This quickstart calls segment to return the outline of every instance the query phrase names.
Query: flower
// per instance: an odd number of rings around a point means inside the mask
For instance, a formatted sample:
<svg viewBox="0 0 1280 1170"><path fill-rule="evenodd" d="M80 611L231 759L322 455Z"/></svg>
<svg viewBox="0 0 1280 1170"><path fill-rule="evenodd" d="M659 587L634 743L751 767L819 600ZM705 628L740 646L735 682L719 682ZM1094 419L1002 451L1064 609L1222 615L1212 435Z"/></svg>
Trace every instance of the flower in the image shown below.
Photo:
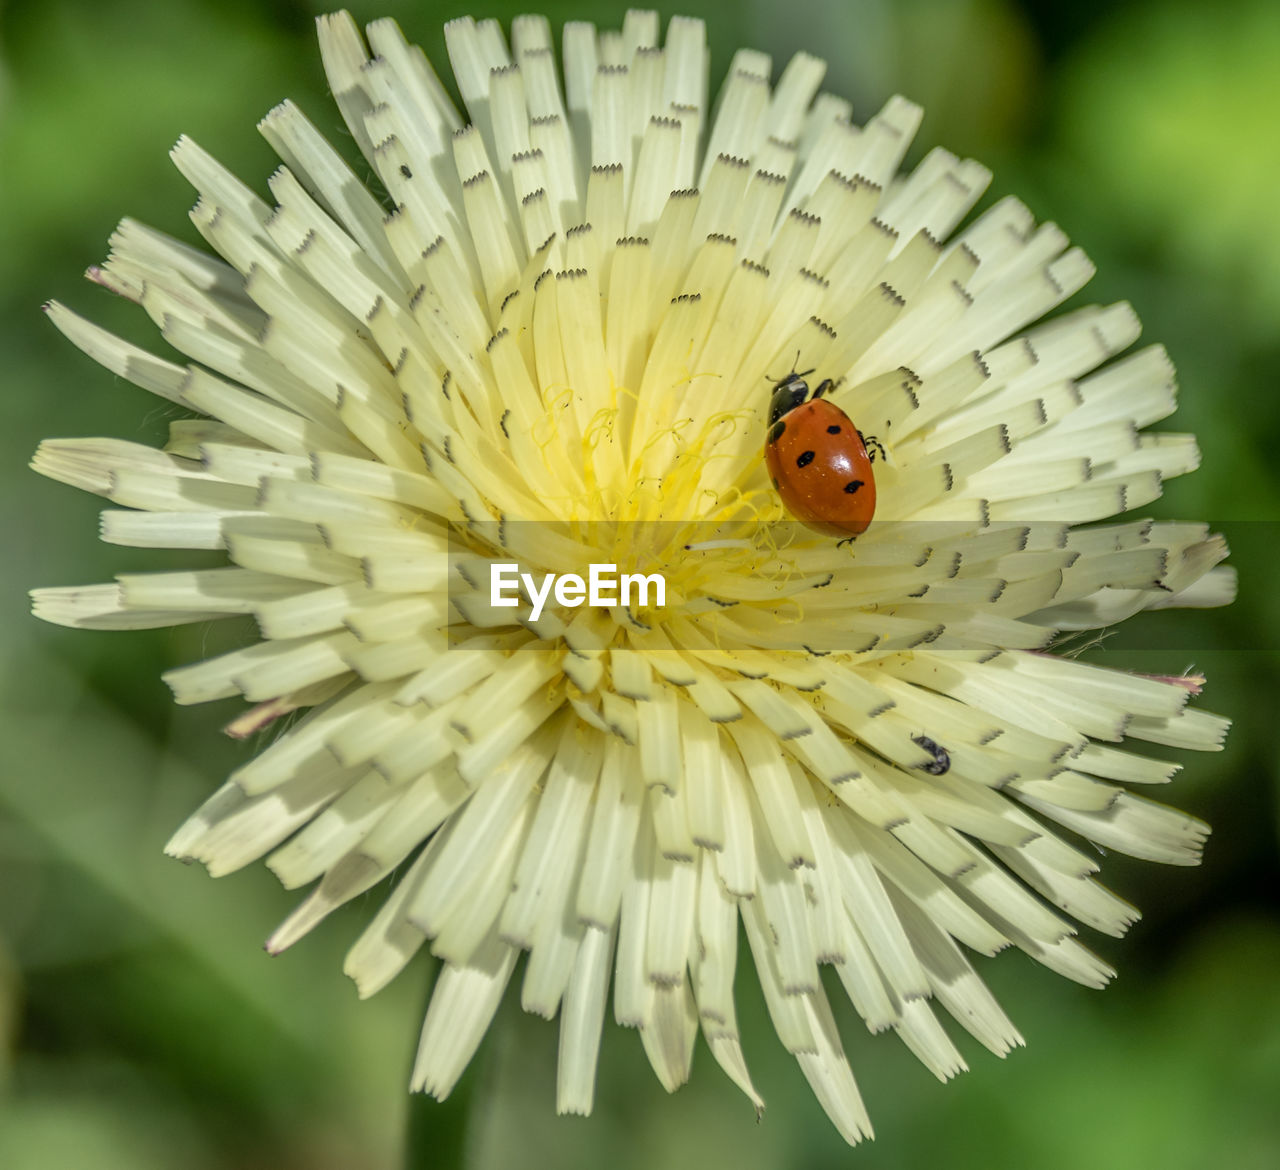
<svg viewBox="0 0 1280 1170"><path fill-rule="evenodd" d="M563 92L545 19L518 18L509 49L495 21L454 20L445 31L467 125L424 56L387 20L360 34L346 13L319 21L330 89L380 189L372 192L293 104L277 106L259 127L282 159L266 202L185 137L172 158L199 193L192 220L219 258L125 219L91 280L143 306L181 360L155 356L50 303L54 325L106 368L198 416L174 421L164 451L113 438L47 441L34 456L37 471L109 498L101 536L116 545L226 550L227 567L122 576L113 584L34 592L37 616L83 628L142 628L252 614L260 642L166 674L180 704L241 695L255 705L228 728L243 737L308 708L205 803L167 845L221 875L262 857L288 887L315 886L267 944L278 953L347 901L390 877L390 894L345 964L363 996L382 988L426 942L444 963L425 1019L412 1087L445 1097L479 1044L524 950L523 1007L561 1022L557 1108L589 1112L611 979L616 1020L637 1029L658 1078L670 1090L688 1078L696 1032L757 1109L732 999L741 920L774 1024L840 1132L852 1143L871 1133L818 970L829 963L870 1031L891 1028L942 1079L965 1067L934 1012L941 1006L998 1056L1023 1042L964 955L1016 946L1067 978L1100 987L1112 971L1078 941L1070 919L1119 936L1138 912L1094 881L1097 863L1056 831L1160 863L1195 864L1207 826L1129 790L1169 780L1178 766L1131 750L1133 743L1217 749L1227 723L1187 704L1204 680L1127 675L1046 651L1058 632L1101 628L1146 608L1226 603L1235 588L1223 541L1201 525L1100 520L1144 507L1199 460L1192 436L1143 430L1174 410L1173 368L1159 346L1117 358L1139 335L1128 305L1082 308L1036 324L1086 283L1093 267L1059 230L1006 198L954 235L988 184L984 167L937 149L898 173L921 112L899 97L859 129L845 101L820 92L823 63L798 54L771 87L769 57L741 50L711 106L703 24L676 17L661 48L656 14L629 12L620 33L565 26ZM800 363L837 382L831 399L883 444L875 524L850 544L795 529L763 471L768 385ZM493 606L495 565L586 577L590 564L665 577L665 602Z"/></svg>

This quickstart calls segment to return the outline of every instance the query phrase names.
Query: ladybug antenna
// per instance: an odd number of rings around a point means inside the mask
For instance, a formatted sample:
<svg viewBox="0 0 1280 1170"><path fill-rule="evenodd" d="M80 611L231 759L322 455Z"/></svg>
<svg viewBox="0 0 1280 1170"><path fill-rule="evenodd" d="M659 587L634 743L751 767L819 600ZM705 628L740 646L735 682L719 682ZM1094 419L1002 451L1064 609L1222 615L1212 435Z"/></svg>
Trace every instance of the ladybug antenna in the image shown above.
<svg viewBox="0 0 1280 1170"><path fill-rule="evenodd" d="M803 371L798 371L797 368L801 350L798 350L793 366L792 371L781 381L785 382L794 377L804 378L815 371L816 367ZM763 378L774 385L780 385L780 383L770 375L766 373Z"/></svg>
<svg viewBox="0 0 1280 1170"><path fill-rule="evenodd" d="M798 366L801 350L798 348L795 360L793 362L793 367L790 376L795 377L803 378L814 372L815 368L811 368L805 371L798 371Z"/></svg>

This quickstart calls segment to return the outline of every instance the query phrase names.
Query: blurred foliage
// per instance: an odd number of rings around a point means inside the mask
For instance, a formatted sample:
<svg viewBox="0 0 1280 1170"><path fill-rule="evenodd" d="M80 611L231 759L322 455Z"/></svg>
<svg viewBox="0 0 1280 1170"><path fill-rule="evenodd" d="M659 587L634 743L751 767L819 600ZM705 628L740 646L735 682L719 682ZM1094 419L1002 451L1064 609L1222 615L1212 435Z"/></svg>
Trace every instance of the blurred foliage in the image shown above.
<svg viewBox="0 0 1280 1170"><path fill-rule="evenodd" d="M1176 20L1154 20L1149 12L1132 12L1113 24L1113 34L1088 46L1064 73L1062 113L1063 143L1077 164L1114 199L1112 230L1132 237L1159 258L1229 289L1243 328L1274 345L1280 306L1280 234L1274 223L1280 162L1276 147L1275 120L1280 104L1280 6L1261 4L1184 7Z"/></svg>
<svg viewBox="0 0 1280 1170"><path fill-rule="evenodd" d="M1012 954L980 966L1029 1041L1003 1065L961 1039L976 1071L944 1088L890 1037L868 1038L846 1010L840 1016L880 1141L847 1153L772 1033L749 963L739 979L747 1052L770 1109L762 1124L701 1050L692 1084L670 1100L655 1083L634 1035L607 1026L596 1114L586 1121L553 1116L554 1027L523 1015L510 997L467 1080L474 1109L408 1102L403 1089L430 973L423 961L363 1005L339 973L342 951L380 898L376 890L273 964L258 945L294 902L260 866L217 883L160 855L169 831L252 749L217 734L234 707L172 708L158 673L245 633L194 628L116 636L40 628L24 614L28 586L103 580L120 570L186 564L191 558L108 548L95 542L97 501L33 477L24 463L45 434L107 434L154 442L170 412L83 359L39 318L38 303L54 295L131 337L151 340L143 315L78 281L124 213L194 241L183 214L192 196L162 154L185 131L259 187L275 162L251 126L277 100L292 95L339 144L346 136L327 99L305 0L8 0L0 30L0 347L6 377L0 482L8 554L0 564L7 618L0 627L0 1165L8 1168L385 1170L399 1164L406 1110L445 1166L465 1139L471 1166L760 1167L1063 1167L1268 1168L1280 1163L1280 937L1276 909L1277 525L1280 497L1274 454L1280 434L1280 230L1277 225L1280 10L1266 0L1077 5L1040 0L853 0L846 4L701 1L661 8L706 16L717 76L741 43L771 50L776 68L801 47L830 59L828 86L868 114L897 89L927 105L921 140L980 157L997 171L991 197L1018 192L1040 217L1057 219L1099 264L1091 299L1131 299L1152 338L1166 340L1186 388L1174 426L1200 435L1204 469L1169 486L1162 515L1215 520L1233 540L1242 597L1229 611L1153 615L1091 652L1096 661L1162 673L1201 668L1211 677L1206 704L1237 719L1223 755L1190 759L1170 798L1215 823L1204 868L1172 873L1112 856L1107 877L1148 915L1127 941L1089 939L1122 973L1107 993L1084 992ZM468 8L359 0L358 20L392 14L440 62L442 21ZM555 0L549 16L618 22L617 8ZM507 20L523 7L503 1L475 12Z"/></svg>

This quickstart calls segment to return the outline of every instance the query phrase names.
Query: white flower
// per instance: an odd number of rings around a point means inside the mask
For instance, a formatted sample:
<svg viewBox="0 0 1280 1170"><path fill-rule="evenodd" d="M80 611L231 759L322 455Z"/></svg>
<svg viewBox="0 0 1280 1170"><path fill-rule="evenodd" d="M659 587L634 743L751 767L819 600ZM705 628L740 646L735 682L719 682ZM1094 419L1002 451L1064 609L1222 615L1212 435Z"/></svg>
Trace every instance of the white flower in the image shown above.
<svg viewBox="0 0 1280 1170"><path fill-rule="evenodd" d="M1023 1042L964 957L1015 945L1066 977L1100 987L1112 972L1077 940L1070 919L1119 935L1138 913L1092 879L1098 864L1053 828L1156 862L1194 864L1207 827L1128 790L1169 780L1178 767L1120 744L1217 749L1226 721L1186 705L1203 680L1128 675L1042 652L1058 631L1098 628L1149 607L1223 604L1234 591L1223 542L1198 524L1077 526L1144 507L1199 460L1192 436L1142 430L1174 410L1173 368L1159 346L1117 358L1139 335L1129 306L1089 307L1035 323L1083 286L1093 267L1059 230L1006 198L952 238L990 178L982 165L935 149L908 175L898 171L921 112L899 97L859 128L846 101L820 92L823 63L798 54L771 87L768 56L740 50L713 106L702 23L676 17L661 48L656 14L629 12L620 33L565 26L563 91L544 18L518 18L509 48L496 22L453 21L445 32L470 125L454 110L430 63L386 20L360 34L345 13L319 22L328 83L380 189L372 192L295 106L284 102L259 127L282 159L267 203L186 138L172 157L200 194L191 218L221 260L126 219L94 281L140 304L190 364L150 355L51 303L53 323L105 367L199 416L175 421L163 452L114 438L47 441L35 469L108 498L101 536L117 545L226 550L228 568L120 576L112 585L36 591L37 615L72 627L138 628L253 614L261 642L166 676L180 704L241 695L257 705L230 729L244 736L299 708L311 708L209 799L167 846L222 875L262 856L288 887L317 884L268 944L279 952L348 900L393 874L387 900L346 961L363 996L387 984L426 941L445 962L423 1028L413 1087L446 1096L475 1050L525 949L524 1008L561 1021L557 1108L589 1112L607 993L669 1090L688 1078L695 1032L758 1108L733 1009L740 917L778 1034L849 1142L871 1133L818 972L830 963L871 1031L892 1028L940 1078L965 1067L934 1013L941 1006L997 1055ZM761 459L769 387L798 361L838 381L833 401L882 442L876 524L849 546L788 526ZM483 575L494 561L559 574L599 563L667 575L667 605L492 609Z"/></svg>

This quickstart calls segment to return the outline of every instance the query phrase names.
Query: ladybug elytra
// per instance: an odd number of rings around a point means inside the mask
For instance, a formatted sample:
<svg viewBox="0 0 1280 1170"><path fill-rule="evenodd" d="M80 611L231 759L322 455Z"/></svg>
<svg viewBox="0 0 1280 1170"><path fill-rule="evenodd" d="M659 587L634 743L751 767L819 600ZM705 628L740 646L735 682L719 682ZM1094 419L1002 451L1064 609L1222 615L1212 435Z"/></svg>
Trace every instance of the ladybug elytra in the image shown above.
<svg viewBox="0 0 1280 1170"><path fill-rule="evenodd" d="M765 455L769 476L789 512L805 526L827 535L854 537L867 529L875 512L876 494L872 466L875 451L882 450L876 438L864 437L842 410L824 398L835 385L827 378L811 394L804 378L813 371L793 372L775 385L771 401Z"/></svg>

